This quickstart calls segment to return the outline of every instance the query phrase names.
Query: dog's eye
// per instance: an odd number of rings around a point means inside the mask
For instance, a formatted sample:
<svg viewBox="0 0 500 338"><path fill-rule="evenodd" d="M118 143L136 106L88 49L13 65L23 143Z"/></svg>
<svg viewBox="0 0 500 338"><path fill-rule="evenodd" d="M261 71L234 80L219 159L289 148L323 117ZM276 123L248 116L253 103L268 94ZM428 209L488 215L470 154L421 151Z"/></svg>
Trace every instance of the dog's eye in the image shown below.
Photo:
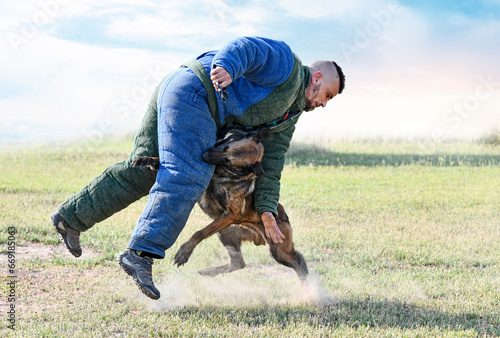
<svg viewBox="0 0 500 338"><path fill-rule="evenodd" d="M227 158L225 158L224 161L226 165L230 166L231 165L231 161Z"/></svg>

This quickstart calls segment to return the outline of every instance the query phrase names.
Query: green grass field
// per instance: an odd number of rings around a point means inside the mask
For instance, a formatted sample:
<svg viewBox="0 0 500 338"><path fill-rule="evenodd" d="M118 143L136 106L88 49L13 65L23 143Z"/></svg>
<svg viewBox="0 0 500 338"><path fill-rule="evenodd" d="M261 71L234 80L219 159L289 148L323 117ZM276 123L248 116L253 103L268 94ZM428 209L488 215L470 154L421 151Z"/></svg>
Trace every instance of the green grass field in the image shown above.
<svg viewBox="0 0 500 338"><path fill-rule="evenodd" d="M161 301L152 301L142 295L133 282L119 267L115 258L125 247L145 203L145 198L81 235L84 257L76 259L65 252L47 217L61 202L84 186L110 164L125 159L131 150L131 139L96 144L69 144L59 147L18 147L0 150L1 261L0 286L3 296L9 293L7 257L8 227L16 227L16 301L10 303L2 296L0 336L50 336L55 337L112 336L212 336L216 337L257 336L267 337L422 336L500 336L500 146L474 143L449 143L437 144L381 141L335 142L292 145L283 174L281 202L286 208L293 226L295 247L306 257L311 274L309 290L301 289L295 273L273 261L265 248L247 244L243 248L247 269L213 278L198 276L196 270L226 262L225 250L215 236L200 244L187 264L180 268L173 267L173 257L178 247L196 230L207 224L208 218L196 207L179 239L163 260L156 260L153 269L155 282L162 293ZM15 303L16 317L15 332L8 328L7 313L10 305Z"/></svg>

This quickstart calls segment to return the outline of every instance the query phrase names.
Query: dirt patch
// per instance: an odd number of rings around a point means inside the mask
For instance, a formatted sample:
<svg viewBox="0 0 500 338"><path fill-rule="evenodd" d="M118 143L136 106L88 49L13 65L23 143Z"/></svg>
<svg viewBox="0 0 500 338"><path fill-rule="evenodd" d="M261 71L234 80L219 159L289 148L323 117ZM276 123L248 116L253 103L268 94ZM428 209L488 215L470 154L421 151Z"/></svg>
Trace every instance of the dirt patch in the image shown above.
<svg viewBox="0 0 500 338"><path fill-rule="evenodd" d="M33 243L27 242L16 246L15 253L16 261L20 261L34 259L49 261L53 260L55 257L60 256L74 258L69 252L63 244L56 245L52 245L37 243ZM83 259L96 257L99 255L93 251L91 247L82 247L83 255L77 259ZM7 252L5 252L0 255L7 255Z"/></svg>
<svg viewBox="0 0 500 338"><path fill-rule="evenodd" d="M71 255L63 244L55 245L25 242L15 247L15 264L14 277L0 276L0 285L4 285L13 279L16 283L16 312L19 316L20 321L30 318L35 321L39 321L41 317L50 317L52 321L56 322L65 316L65 312L73 311L74 304L81 304L83 299L87 300L92 299L92 293L101 289L113 290L113 286L126 281L125 276L120 276L118 267L93 266L90 268L85 265L65 266L60 263L56 262L57 266L45 263L59 260L63 257L72 262L79 262L87 258L99 257L101 254L93 251L91 247L87 246L83 247L83 253L80 258L76 258ZM7 271L7 252L2 252L0 256L0 271ZM6 313L9 303L0 303L0 312ZM34 263L22 263L30 261Z"/></svg>
<svg viewBox="0 0 500 338"><path fill-rule="evenodd" d="M18 270L16 292L18 296L17 305L20 320L28 324L30 320L38 321L42 319L58 323L70 313L75 313L77 308L87 314L98 310L96 303L103 307L102 299L107 299L113 304L127 301L122 295L121 289L127 288L136 294L141 293L138 289L118 267L94 266L90 268L79 266L70 267L66 266L21 269ZM0 304L0 310L5 311Z"/></svg>

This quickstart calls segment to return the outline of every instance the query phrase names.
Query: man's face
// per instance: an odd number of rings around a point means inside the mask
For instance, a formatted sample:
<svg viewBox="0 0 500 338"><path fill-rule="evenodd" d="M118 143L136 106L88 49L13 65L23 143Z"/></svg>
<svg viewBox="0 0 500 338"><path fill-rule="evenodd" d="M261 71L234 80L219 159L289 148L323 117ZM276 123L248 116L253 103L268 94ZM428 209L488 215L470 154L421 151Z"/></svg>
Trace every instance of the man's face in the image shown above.
<svg viewBox="0 0 500 338"><path fill-rule="evenodd" d="M311 84L306 90L306 104L305 111L311 111L318 107L326 107L327 102L338 94L339 86L339 81L337 80L331 84L325 81L320 81L314 84Z"/></svg>

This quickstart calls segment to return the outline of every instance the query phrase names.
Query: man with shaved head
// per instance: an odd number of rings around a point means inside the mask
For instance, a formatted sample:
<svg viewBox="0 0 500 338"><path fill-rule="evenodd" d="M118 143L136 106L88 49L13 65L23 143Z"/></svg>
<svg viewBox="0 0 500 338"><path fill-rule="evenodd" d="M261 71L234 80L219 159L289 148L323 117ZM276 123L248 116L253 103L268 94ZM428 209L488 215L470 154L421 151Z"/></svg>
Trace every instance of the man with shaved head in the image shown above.
<svg viewBox="0 0 500 338"><path fill-rule="evenodd" d="M276 243L284 238L275 221L279 196L281 173L296 123L303 112L326 106L327 102L344 90L345 78L340 67L334 61L316 61L309 67L305 66L284 42L258 37L243 37L231 41L219 50L204 53L166 76L155 90L141 125L134 140L134 148L128 160L112 165L80 191L61 204L51 216L52 222L69 251L77 258L82 254L79 239L80 234L149 193L149 199L132 235L126 250L119 255L119 264L135 281L144 294L153 299L160 299L160 293L152 281L152 260L164 258L166 250L171 247L184 227L192 208L208 186L214 167L203 162L202 153L213 146L216 140L231 132L243 133L266 127L273 131L263 142L265 151L261 165L266 173L258 179L255 190L255 208L264 223L266 235ZM160 168L157 174L151 170L131 167L132 160L142 156L160 157Z"/></svg>
<svg viewBox="0 0 500 338"><path fill-rule="evenodd" d="M321 107L325 107L328 101L338 94L342 92L344 86L345 80L343 77L342 71L336 63L332 61L316 61L309 67L311 74L310 84L306 89L306 102L305 111L310 111L319 106Z"/></svg>

